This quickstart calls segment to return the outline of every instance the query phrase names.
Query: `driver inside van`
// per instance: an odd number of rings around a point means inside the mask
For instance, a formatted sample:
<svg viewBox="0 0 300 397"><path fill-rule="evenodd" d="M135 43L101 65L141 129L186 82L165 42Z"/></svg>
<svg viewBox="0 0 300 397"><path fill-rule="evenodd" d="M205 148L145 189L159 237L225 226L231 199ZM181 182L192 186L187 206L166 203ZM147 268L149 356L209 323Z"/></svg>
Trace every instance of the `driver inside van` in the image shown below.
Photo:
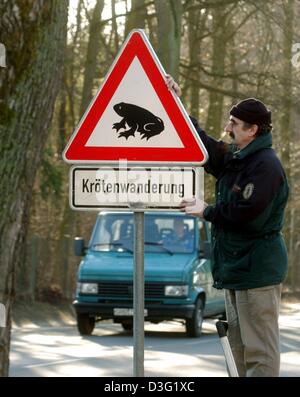
<svg viewBox="0 0 300 397"><path fill-rule="evenodd" d="M174 234L176 238L180 241L185 240L187 236L186 237L187 233L186 232L184 223L182 219L175 219L174 222Z"/></svg>
<svg viewBox="0 0 300 397"><path fill-rule="evenodd" d="M191 247L193 243L192 239L188 230L188 225L184 223L184 219L176 219L174 220L173 231L174 231L168 238L166 242L167 245L179 246L179 247L187 249Z"/></svg>

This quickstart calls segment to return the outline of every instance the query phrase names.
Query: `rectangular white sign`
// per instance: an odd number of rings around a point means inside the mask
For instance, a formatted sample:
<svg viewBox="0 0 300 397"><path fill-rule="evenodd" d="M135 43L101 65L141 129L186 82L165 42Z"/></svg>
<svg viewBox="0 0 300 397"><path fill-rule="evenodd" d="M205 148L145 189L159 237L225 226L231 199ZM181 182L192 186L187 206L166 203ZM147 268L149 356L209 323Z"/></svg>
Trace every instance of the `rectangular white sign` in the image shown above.
<svg viewBox="0 0 300 397"><path fill-rule="evenodd" d="M178 210L180 202L185 198L198 197L200 190L198 184L200 182L199 173L203 169L196 171L193 167L175 168L147 168L137 167L125 168L77 166L70 169L70 205L73 210L92 210L107 209L130 210L155 210L159 209L166 210Z"/></svg>

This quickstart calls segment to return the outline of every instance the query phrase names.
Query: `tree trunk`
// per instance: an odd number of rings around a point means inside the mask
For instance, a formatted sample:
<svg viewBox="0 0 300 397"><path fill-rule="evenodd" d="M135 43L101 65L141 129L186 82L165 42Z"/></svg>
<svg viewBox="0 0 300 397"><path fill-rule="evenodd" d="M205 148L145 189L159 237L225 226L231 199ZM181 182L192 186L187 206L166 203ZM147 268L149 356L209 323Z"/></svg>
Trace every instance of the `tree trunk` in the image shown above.
<svg viewBox="0 0 300 397"><path fill-rule="evenodd" d="M96 73L97 61L97 57L99 53L100 49L100 37L101 31L99 31L99 23L104 5L104 0L97 0L93 13L92 19L90 23L89 34L89 41L88 45L86 61L84 77L84 84L82 93L82 97L80 111L80 117L82 117L90 102L92 98L93 94L93 83Z"/></svg>
<svg viewBox="0 0 300 397"><path fill-rule="evenodd" d="M0 330L0 376L8 376L11 323L11 310L13 298L16 263L20 260L19 253L23 251L24 239L26 235L31 197L36 171L39 165L52 116L54 104L60 83L66 33L68 4L67 0L50 0L46 2L33 2L28 0L23 2L15 1L4 2L0 6L0 12L2 16L0 29L1 33L0 41L6 44L8 49L8 67L4 74L5 84L0 80L1 95L3 99L0 126L0 173L1 177L0 212L0 301L6 305L7 313L7 327Z"/></svg>
<svg viewBox="0 0 300 397"><path fill-rule="evenodd" d="M77 118L77 112L75 109L75 102L76 90L79 78L79 74L75 66L75 61L78 57L78 49L80 49L80 39L82 28L82 20L81 13L83 5L83 0L78 0L78 3L76 17L76 29L74 33L73 41L68 46L66 50L66 59L64 67L64 74L66 77L65 83L65 87L68 99L69 112L71 117L72 129L74 129L76 124Z"/></svg>
<svg viewBox="0 0 300 397"><path fill-rule="evenodd" d="M188 12L188 32L189 54L189 74L194 79L198 81L200 80L200 70L199 65L201 61L201 45L202 41L200 35L204 31L207 17L207 13L201 13L201 9L199 8ZM197 118L199 117L200 103L200 89L198 85L192 82L188 82L189 87L190 91L190 101L191 105L190 112L193 116Z"/></svg>
<svg viewBox="0 0 300 397"><path fill-rule="evenodd" d="M214 86L222 88L223 84L223 78L220 76L224 75L226 50L226 42L224 39L225 34L226 22L224 14L224 10L217 8L213 12L213 40L212 61L211 72L216 75L213 81ZM209 94L209 102L208 115L206 123L206 131L218 137L220 136L222 129L223 103L224 96L219 93L211 91Z"/></svg>
<svg viewBox="0 0 300 397"><path fill-rule="evenodd" d="M94 80L96 76L98 55L100 51L100 41L101 30L99 30L101 16L104 6L104 0L97 0L92 16L89 28L89 39L88 43L84 73L84 81L80 106L80 117L82 117L86 110L93 96L93 90ZM75 234L80 234L81 214L79 213L74 213L69 204L69 197L65 197L63 215L59 230L59 239L62 239L66 236L71 236ZM73 58L70 62L74 62Z"/></svg>
<svg viewBox="0 0 300 397"><path fill-rule="evenodd" d="M289 253L292 254L292 258L289 258L289 273L288 278L292 291L299 293L300 289L300 186L298 182L300 179L300 166L299 168L300 160L300 132L298 127L300 122L300 102L298 101L292 109L291 119L292 119L291 129L292 133L291 139L294 144L291 150L291 177L293 188L293 195L290 200L291 204L291 209L290 234L292 237L289 243Z"/></svg>
<svg viewBox="0 0 300 397"><path fill-rule="evenodd" d="M192 73L193 78L199 80L199 66L198 64L199 60L200 48L201 40L197 39L197 37L199 30L199 23L201 15L200 9L196 9L188 12L188 28L189 50L189 73ZM194 84L189 84L190 88L190 95L191 105L190 112L194 117L198 119L199 113L199 87Z"/></svg>
<svg viewBox="0 0 300 397"><path fill-rule="evenodd" d="M182 5L181 0L169 0L163 1L159 0L155 0L155 5L158 24L158 43L157 54L165 70L177 80L179 75L180 50L181 38Z"/></svg>
<svg viewBox="0 0 300 397"><path fill-rule="evenodd" d="M118 24L116 18L116 2L115 0L111 0L111 4L112 20L112 30L114 37L114 51L117 55L117 53L119 49L119 39L118 28Z"/></svg>
<svg viewBox="0 0 300 397"><path fill-rule="evenodd" d="M132 29L144 29L145 27L145 22L147 15L147 9L145 6L145 0L132 0L132 4L130 13L128 15L126 20L125 31L125 38L129 34Z"/></svg>
<svg viewBox="0 0 300 397"><path fill-rule="evenodd" d="M293 220L291 213L293 205L293 182L291 178L291 135L291 117L292 95L292 67L291 58L292 60L293 30L294 0L289 0L283 4L284 18L283 43L282 70L282 85L281 90L282 94L281 105L281 112L282 116L280 121L281 151L281 159L285 166L285 169L290 187L290 200L287 207L285 217L285 235L287 243L290 267L288 278L289 284L292 284L291 275L293 272L293 266L295 266L293 247L293 233L291 232L293 228Z"/></svg>

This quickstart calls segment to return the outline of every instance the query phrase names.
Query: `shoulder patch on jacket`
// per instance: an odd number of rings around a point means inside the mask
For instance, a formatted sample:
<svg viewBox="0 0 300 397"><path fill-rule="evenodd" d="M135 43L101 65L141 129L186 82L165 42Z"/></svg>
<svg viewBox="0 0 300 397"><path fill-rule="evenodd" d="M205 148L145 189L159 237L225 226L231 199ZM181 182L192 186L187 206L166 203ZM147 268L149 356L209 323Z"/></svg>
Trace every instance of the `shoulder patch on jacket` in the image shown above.
<svg viewBox="0 0 300 397"><path fill-rule="evenodd" d="M246 199L246 200L250 198L253 193L254 189L254 184L252 183L248 183L245 187L242 194L243 194L244 199Z"/></svg>

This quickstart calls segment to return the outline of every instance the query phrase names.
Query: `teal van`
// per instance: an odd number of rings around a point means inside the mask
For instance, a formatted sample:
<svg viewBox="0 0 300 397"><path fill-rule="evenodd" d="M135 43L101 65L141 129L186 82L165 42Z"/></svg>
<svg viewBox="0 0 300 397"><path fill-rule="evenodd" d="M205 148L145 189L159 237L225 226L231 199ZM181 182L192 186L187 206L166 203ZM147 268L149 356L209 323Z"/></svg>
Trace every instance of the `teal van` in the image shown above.
<svg viewBox="0 0 300 397"><path fill-rule="evenodd" d="M145 212L145 246L144 250L145 276L145 320L154 323L177 319L184 322L187 336L196 337L201 335L203 318L220 316L224 315L225 309L223 293L213 288L210 264L210 245L208 224L197 218L178 212ZM116 323L120 323L125 330L131 331L133 327L133 243L134 222L133 214L129 212L100 212L97 218L88 247L86 247L82 238L75 238L75 254L83 257L78 270L78 280L74 305L77 317L77 327L81 335L91 335L97 321L111 319Z"/></svg>

